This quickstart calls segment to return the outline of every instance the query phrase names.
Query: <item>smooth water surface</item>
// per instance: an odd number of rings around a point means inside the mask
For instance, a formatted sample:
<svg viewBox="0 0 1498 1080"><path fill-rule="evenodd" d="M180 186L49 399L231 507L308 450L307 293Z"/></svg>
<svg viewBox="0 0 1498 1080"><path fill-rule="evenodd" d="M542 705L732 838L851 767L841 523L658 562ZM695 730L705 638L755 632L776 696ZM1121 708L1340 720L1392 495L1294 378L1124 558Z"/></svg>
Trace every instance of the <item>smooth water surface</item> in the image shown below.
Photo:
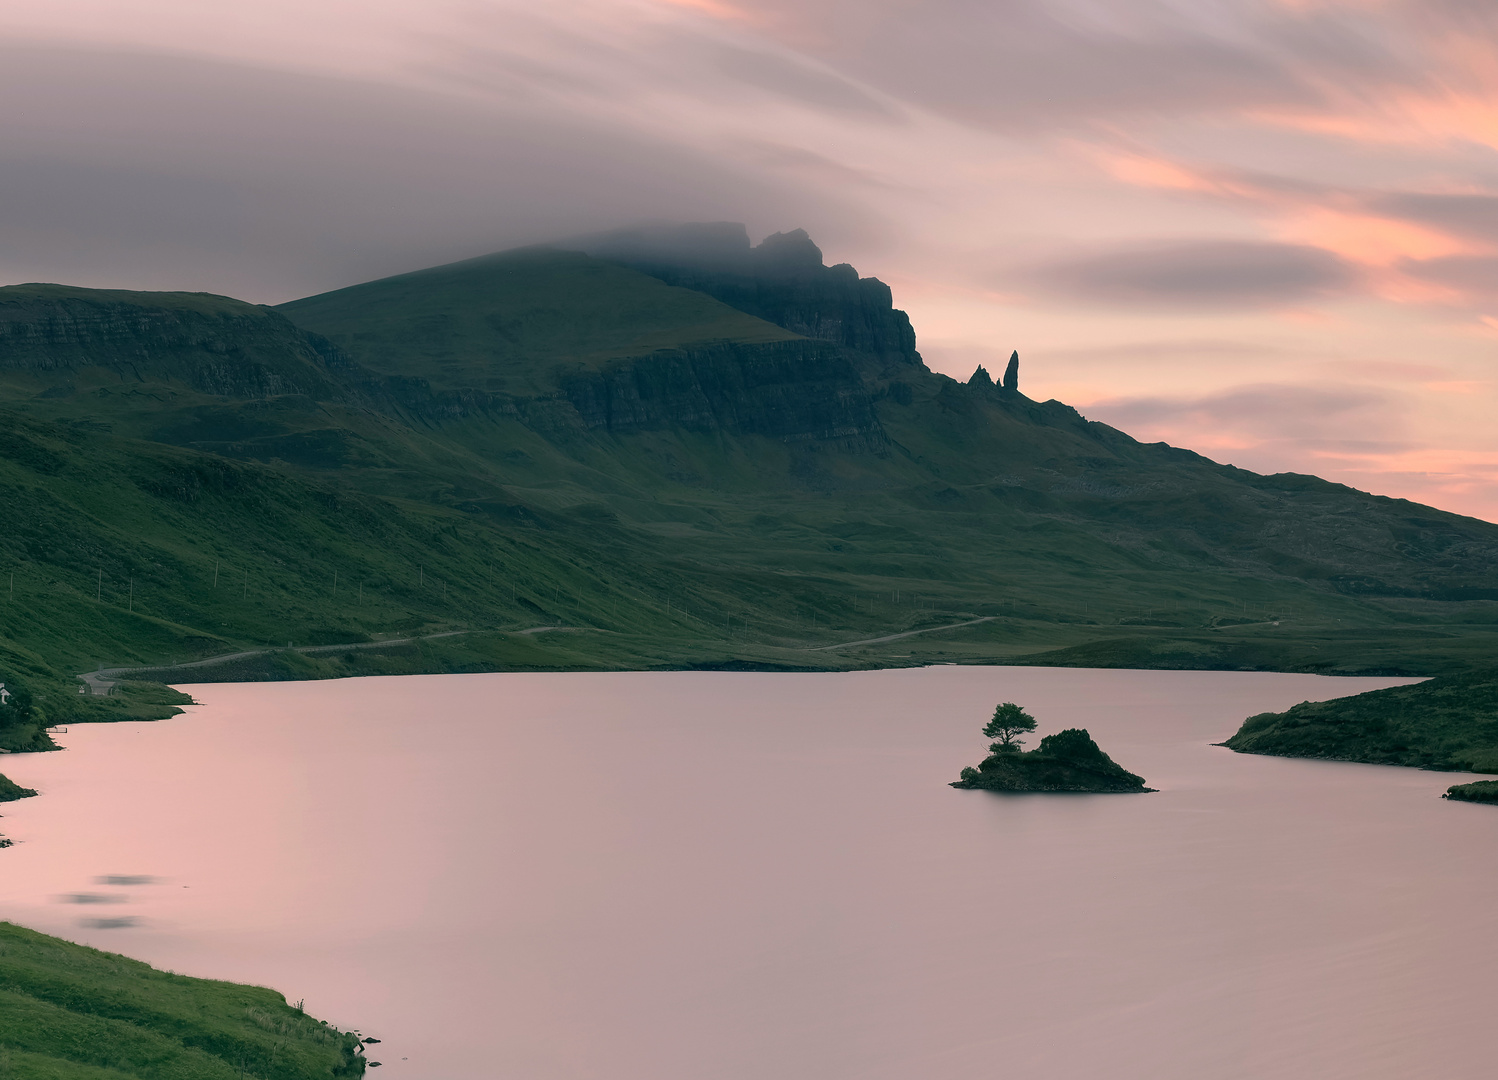
<svg viewBox="0 0 1498 1080"><path fill-rule="evenodd" d="M192 687L202 705L169 722L72 728L67 753L6 757L3 771L45 795L1 808L0 829L19 842L0 854L0 916L188 973L270 984L332 1022L379 1036L380 1077L551 1080L908 1080L975 1074L1009 1080L1474 1077L1491 1075L1498 940L1498 808L1440 801L1452 777L1410 770L1241 756L1216 747L1247 714L1392 683L1271 674L950 667L846 674L503 674ZM1001 796L945 786L985 750L978 729L998 700L1024 703L1047 732L1084 725L1114 758L1162 791L1134 796Z"/></svg>

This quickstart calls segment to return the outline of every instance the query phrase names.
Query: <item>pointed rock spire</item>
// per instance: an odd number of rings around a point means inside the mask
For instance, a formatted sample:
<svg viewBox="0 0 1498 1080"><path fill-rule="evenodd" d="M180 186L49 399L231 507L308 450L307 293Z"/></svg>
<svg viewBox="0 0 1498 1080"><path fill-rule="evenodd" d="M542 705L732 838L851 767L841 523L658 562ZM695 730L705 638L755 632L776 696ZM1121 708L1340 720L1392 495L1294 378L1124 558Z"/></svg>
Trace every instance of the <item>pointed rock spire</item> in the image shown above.
<svg viewBox="0 0 1498 1080"><path fill-rule="evenodd" d="M1019 359L1017 349L1012 354L1005 371L1002 382L1003 389L1012 392L1018 392Z"/></svg>
<svg viewBox="0 0 1498 1080"><path fill-rule="evenodd" d="M990 375L982 365L980 364L968 381L968 385L974 387L992 387L994 384Z"/></svg>

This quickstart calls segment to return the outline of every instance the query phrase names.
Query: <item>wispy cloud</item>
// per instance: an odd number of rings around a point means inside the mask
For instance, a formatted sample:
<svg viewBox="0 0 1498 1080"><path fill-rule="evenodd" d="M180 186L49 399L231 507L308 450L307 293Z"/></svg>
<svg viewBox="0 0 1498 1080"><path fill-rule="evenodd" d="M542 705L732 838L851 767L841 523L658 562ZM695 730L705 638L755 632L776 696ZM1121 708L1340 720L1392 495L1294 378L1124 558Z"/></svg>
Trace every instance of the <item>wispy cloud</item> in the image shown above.
<svg viewBox="0 0 1498 1080"><path fill-rule="evenodd" d="M1026 276L1040 291L1076 302L1137 307L1212 309L1273 308L1297 305L1351 288L1358 282L1355 270L1332 252L1314 246L1227 240L1215 240L1127 247L1066 259L1033 268Z"/></svg>
<svg viewBox="0 0 1498 1080"><path fill-rule="evenodd" d="M1084 409L1089 418L1116 426L1142 439L1189 447L1222 462L1257 471L1315 473L1366 489L1489 515L1497 508L1490 493L1498 474L1498 450L1432 443L1416 434L1418 405L1411 397L1375 387L1338 384L1248 384L1205 395L1122 397L1091 402Z"/></svg>
<svg viewBox="0 0 1498 1080"><path fill-rule="evenodd" d="M1391 451L1407 449L1409 444L1396 436L1402 427L1404 411L1395 396L1377 389L1331 385L1252 384L1235 386L1212 394L1186 397L1144 396L1096 401L1087 405L1089 416L1144 434L1166 430L1191 433L1194 445L1233 450L1288 442L1304 447ZM1383 433L1383 438L1369 438L1370 430Z"/></svg>

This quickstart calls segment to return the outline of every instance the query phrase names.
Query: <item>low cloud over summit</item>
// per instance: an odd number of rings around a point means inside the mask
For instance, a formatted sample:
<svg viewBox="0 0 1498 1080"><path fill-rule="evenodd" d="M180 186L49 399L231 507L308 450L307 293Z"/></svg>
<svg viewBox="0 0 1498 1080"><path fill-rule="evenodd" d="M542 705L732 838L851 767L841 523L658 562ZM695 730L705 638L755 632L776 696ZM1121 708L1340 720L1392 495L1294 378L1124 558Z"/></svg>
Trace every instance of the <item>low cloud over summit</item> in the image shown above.
<svg viewBox="0 0 1498 1080"><path fill-rule="evenodd" d="M996 350L1057 359L1029 370L1031 390L1078 399L1229 390L1239 375L1204 358L1184 362L1180 345L1212 338L1265 357L1256 379L1293 388L1321 361L1345 361L1352 386L1396 399L1430 474L1390 463L1388 493L1445 499L1450 475L1465 477L1456 508L1495 516L1498 313L1491 283L1498 231L1498 12L1471 2L1068 0L934 1L561 0L543 7L507 0L349 6L338 0L272 0L233 10L181 0L59 0L0 12L1 278L215 290L265 302L511 245L651 221L744 220L754 238L804 226L836 261L888 279L909 309L927 355L961 378ZM1399 381L1400 364L1435 360L1453 371L1442 384ZM1085 359L1126 353L1127 366ZM1357 476L1378 488L1376 462Z"/></svg>

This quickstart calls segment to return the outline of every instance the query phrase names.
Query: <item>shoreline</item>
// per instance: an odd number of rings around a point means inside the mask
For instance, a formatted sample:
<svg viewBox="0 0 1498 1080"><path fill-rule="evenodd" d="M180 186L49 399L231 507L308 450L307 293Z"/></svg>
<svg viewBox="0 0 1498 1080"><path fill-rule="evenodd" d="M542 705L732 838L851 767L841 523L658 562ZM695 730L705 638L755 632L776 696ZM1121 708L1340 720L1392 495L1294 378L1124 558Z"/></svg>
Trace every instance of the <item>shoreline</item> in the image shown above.
<svg viewBox="0 0 1498 1080"><path fill-rule="evenodd" d="M691 702L706 704L722 697L725 687L741 687L758 697L757 687L763 686L767 694L774 688L772 700L804 699L813 686L821 686L820 693L811 698L812 706L805 715L810 718L816 715L815 698L829 694L840 696L845 691L838 689L846 684L849 693L858 694L858 700L874 702L890 699L885 687L906 687L892 709L881 707L882 711L901 718L888 739L881 737L873 747L876 752L899 751L910 744L910 734L929 727L930 720L912 707L922 702L950 700L946 691L935 692L931 689L967 687L975 693L983 693L986 699L992 695L982 688L1008 683L1011 678L1028 680L1056 687L1061 700L1071 701L1085 708L1090 701L1110 699L1107 687L1118 687L1121 697L1135 697L1126 691L1131 687L1150 691L1152 701L1157 698L1174 700L1173 711L1184 719L1172 729L1190 737L1193 730L1200 730L1202 726L1189 718L1197 710L1203 694L1213 696L1212 688L1218 685L1220 679L1231 682L1237 689L1227 708L1218 707L1213 714L1213 722L1207 731L1218 732L1213 738L1220 738L1230 730L1232 717L1268 705L1276 707L1304 696L1343 691L1341 682L1329 682L1323 679L1296 678L1285 681L1282 676L1218 675L1194 675L1186 674L1170 676L1155 673L1116 672L1111 680L1098 682L1099 694L1079 696L1074 687L1077 680L1091 677L1079 672L1042 671L1026 674L993 669L967 672L959 670L934 669L930 672L906 672L872 673L861 679L820 679L807 682L797 679L764 680L741 678L734 679L661 677L645 679L635 675L618 675L608 680L576 680L547 675L544 680L526 679L501 680L491 679L456 680L385 680L363 684L360 700L368 702L374 713L368 715L356 700L347 706L332 707L333 699L342 699L347 689L343 687L264 687L258 688L224 687L212 695L204 693L203 700L213 703L212 713L220 715L229 722L213 725L226 733L238 732L232 736L232 743L204 742L189 730L199 726L210 710L189 710L190 715L181 718L177 724L156 726L155 735L148 729L138 729L139 733L120 729L89 731L76 740L67 740L74 746L69 758L76 757L76 761L62 758L33 759L37 765L46 764L48 777L54 777L49 786L60 786L60 779L64 774L108 778L108 793L128 791L131 785L138 783L129 778L129 770L123 775L111 765L117 758L112 748L117 747L136 756L136 760L145 755L157 763L149 767L150 771L139 776L148 785L152 776L163 776L174 770L186 777L196 773L199 763L215 760L239 760L249 771L246 776L261 775L262 769L254 759L241 754L224 754L230 748L264 744L280 748L274 752L291 778L301 774L312 775L300 761L301 746L320 745L319 760L340 763L340 772L346 776L350 791L365 788L376 792L391 791L391 777L400 775L406 764L389 752L391 745L419 747L425 744L428 733L423 733L419 724L415 729L403 718L410 715L410 707L429 701L435 708L460 703L479 703L495 699L504 700L511 696L503 689L507 684L515 687L518 695L520 683L533 683L537 701L551 701L559 693L567 694L569 687L576 687L585 695L579 707L582 715L592 715L595 710L586 707L586 702L604 702L617 699L621 693L627 694L634 683L646 683L660 689L665 696L659 699L648 694L635 714L640 716L662 712L656 703L681 700L681 695L674 687L681 687L692 691ZM1106 822L1115 820L1114 800L1107 800L1107 807L1101 806L1093 799L1094 809L1081 817L1082 806L1078 800L1066 799L1026 800L1024 809L1009 810L1014 804L1012 799L976 796L968 798L942 796L940 790L931 791L929 780L956 780L956 776L936 776L923 780L919 777L930 773L929 768L919 765L911 769L902 763L892 775L901 787L907 787L913 779L921 788L914 798L915 803L939 803L939 807L933 821L955 813L961 818L975 822L975 828L982 828L986 834L992 831L989 825L980 825L996 816L1012 812L1071 820L1076 823L1085 820L1101 827ZM222 958L226 954L210 943L208 952L193 952L196 959L179 963L167 958L166 954L146 952L146 945L137 943L137 930L98 935L93 942L111 950L119 949L127 953L139 949L142 956L158 964L200 974L211 974L222 971L229 976L252 982L263 982L292 991L289 996L295 1001L298 988L307 985L298 967L267 967L253 971L224 966ZM1183 797L1191 798L1190 792L1183 792L1180 777L1155 774L1159 768L1156 750L1143 755L1119 742L1121 732L1134 721L1130 718L1137 715L1142 722L1160 711L1149 707L1117 719L1111 728L1113 735L1093 727L1103 748L1117 753L1120 764L1136 769L1152 780L1168 779L1170 783L1151 785L1166 788L1158 805L1163 810ZM388 1033L381 1028L391 1028L390 1035L397 1036L402 1042L416 1033L410 1031L402 1037L393 1029L402 1025L392 1024L389 1014L378 1017L373 1013L350 1004L344 999L328 999L335 1002L329 1007L319 991L318 1002L327 1012L321 1013L343 1026L357 1026L360 1021L367 1021L376 1034L384 1036ZM1239 758L1235 764L1232 758L1198 745L1191 753L1193 760L1204 765L1209 771L1208 775L1233 781L1263 770L1248 768L1253 763ZM195 904L208 899L206 895L199 897L200 883L192 868L132 859L129 865L122 864L112 869L135 870L151 870L160 868L161 872L178 875L168 887L176 890L178 880L192 884L193 891L179 894L184 898L194 898ZM371 866L370 874L377 880L381 870L362 856L370 849L363 848L356 832L332 827L339 819L332 819L314 832L320 835L338 838L337 845L350 853L350 862ZM787 774L797 776L799 788L806 792L807 805L827 805L825 777L821 768L809 771L796 766L796 772ZM313 734L310 743L306 737L310 713L304 714L302 702L313 703L310 707L321 712L326 705L330 711L347 718L347 722L322 734ZM860 745L866 725L860 722L862 708L853 708L846 711L850 719L847 727L830 736L816 739L813 748L825 746L835 748L843 745L848 734ZM476 759L474 775L483 775L488 755L481 750L485 743L473 744L464 736L447 741L452 745L466 748L455 751L443 751L444 756L456 754L458 758ZM54 888L50 878L44 883L37 877L26 897L17 894L17 901L27 904L26 911L41 910ZM74 782L75 794L71 797L83 810L95 805L116 804L116 799L104 792L90 792L86 786ZM183 760L184 768L177 769L175 754L170 752L177 735L185 735L205 752ZM75 909L58 909L63 920L56 923L42 921L42 915L29 916L35 925L66 937L70 935L67 926ZM1157 800L1126 800L1118 805L1116 812L1132 817L1142 813L1152 817L1156 816L1156 810L1146 809L1146 804L1157 804ZM268 715L281 717L275 724L283 733L271 743L265 743L266 733L255 730L254 717ZM461 736L464 730L478 733L497 726L487 722L484 713L465 708L471 715L469 724L452 732L453 736ZM753 760L737 762L734 772L724 774L722 781L734 781L734 786L742 786L736 778L755 775L760 766ZM948 750L941 755L952 767L962 763L966 755L963 751L966 741L959 733L955 739L941 738L943 745L951 744L957 751L955 759ZM254 852L248 850L240 852L231 852L228 857L217 861L244 864L249 867L248 873L264 878L257 873L258 863L250 859ZM856 794L860 791L866 792L876 801L883 803L877 791L858 777L850 783L845 782L842 790ZM372 850L379 850L380 846L398 837L387 834L376 821L371 827L368 842L374 845ZM602 745L606 749L615 745L611 740L601 743L584 733L568 736L565 745ZM680 724L667 721L653 729L659 733L651 737L652 742L661 738L674 741L673 731L680 730ZM1339 773L1341 778L1332 778L1346 791L1360 779L1344 769L1316 771ZM183 844L172 836L153 844L154 850L168 853L182 848ZM29 806L27 817L38 822L52 817L51 811L39 804ZM140 831L132 812L127 805L119 804L121 808L123 829ZM791 716L785 723L767 730L767 735L796 730L801 718ZM378 1048L395 1056L386 1058L387 1063L399 1067L400 1055L412 1052L406 1049L390 1050L396 1043L392 1042ZM634 727L626 724L620 728L620 745L638 746L640 741L630 735ZM351 949L384 953L377 940L351 944ZM389 760L388 771L376 773L366 769L366 763L375 760ZM93 746L93 764L87 773L77 772L74 767L85 764L83 755ZM281 943L277 949L314 939L318 934L313 927L313 932ZM741 745L745 737L735 727L729 728L728 744ZM255 826L254 819L259 813L250 805L243 810L251 817L247 823L253 833L265 832ZM54 838L49 846L59 847L73 830L53 831ZM751 700L746 708L738 711L745 716L752 716L761 710L757 700ZM64 867L77 861L63 849L54 853ZM703 761L722 761L721 756L709 753L713 746L700 747ZM754 796L746 792L749 804L745 821L755 821ZM511 805L522 806L530 802L529 796L523 792L512 797ZM517 754L515 774L533 772ZM635 760L649 760L651 752L648 744L635 753ZM469 688L449 699L443 687L461 687L465 684ZM788 818L785 823L791 832L803 831L804 825ZM1414 796L1417 802L1430 803L1435 790ZM383 729L399 740L396 744L387 744L385 738L376 733ZM1436 813L1424 819L1428 823L1439 820L1446 807L1443 803ZM139 819L148 832L158 832L150 824L159 818ZM136 739L152 741L154 745L145 745L134 751L130 749ZM351 740L362 747L354 757L347 756ZM1215 805L1231 805L1231 801L1225 802L1223 792L1213 797ZM1382 781L1380 790L1398 787L1399 781L1391 784L1386 776ZM278 783L261 789L266 794L285 789ZM496 732L494 745L505 745L508 736ZM268 852L279 850L276 840L272 837L266 841ZM539 730L539 725L521 721L517 726L529 730ZM633 783L628 777L637 775L632 767L622 773L626 783ZM1275 773L1286 771L1303 775L1307 771L1275 767ZM549 788L543 777L535 781L538 791ZM224 710L237 701L233 717L224 715ZM149 919L155 914L151 908L141 907L141 913ZM835 821L843 820L845 815L831 806ZM39 839L28 826L23 835L29 839ZM79 914L94 914L97 909L76 909ZM224 835L226 831L215 824L213 834ZM212 926L224 925L224 919L218 918L208 924ZM74 817L86 829L88 817ZM288 821L288 828L294 833L298 827L295 821ZM88 865L88 872L112 867ZM341 905L329 905L335 919ZM521 704L532 699L530 693L517 699ZM348 954L343 954L336 961L341 968ZM45 778L42 773L30 776L35 782ZM716 781L706 786L709 790L721 788ZM525 713L509 709L520 721ZM696 780L690 778L687 783L694 788L700 786ZM523 835L525 826L521 823L517 828L517 835ZM172 803L181 804L175 797L168 800L168 811ZM444 883L443 890L452 890L456 885ZM1058 726L1071 721L1058 716ZM686 770L689 778L698 776L696 771ZM350 684L347 690L356 690L361 684ZM395 700L389 708L378 703ZM584 832L593 837L595 830L584 828ZM1209 740L1202 738L1193 741L1203 745ZM162 798L149 796L150 801L162 802ZM347 800L333 800L342 805L348 805ZM182 790L193 790L191 781ZM319 867L316 872L325 873L327 867ZM605 775L609 767L606 762L602 763ZM424 828L418 828L417 832L432 833ZM1364 686L1382 685L1365 681ZM149 787L140 787L143 794L149 791ZM169 902L174 900L174 894L165 897ZM941 720L942 727L954 726ZM911 852L919 852L919 847L912 847ZM60 799L64 792L60 790L56 793ZM237 785L229 783L228 787L237 789ZM548 725L565 728L571 725ZM411 1060L415 1063L418 1059L414 1054ZM612 755L605 753L603 758L608 759ZM962 845L970 851L972 845ZM1006 832L1001 828L996 835ZM367 733L362 739L359 732ZM477 918L484 919L481 911ZM29 906L35 901L38 907ZM661 805L657 799L653 805ZM1093 831L1090 825L1085 831ZM965 727L959 722L956 727ZM378 1018L379 1026L373 1022ZM232 800L242 803L243 799ZM565 798L564 792L558 798ZM118 913L112 910L108 914Z"/></svg>
<svg viewBox="0 0 1498 1080"><path fill-rule="evenodd" d="M213 1079L256 1074L294 1078L356 1078L365 1075L367 1063L360 1038L308 1015L278 992L265 987L179 975L117 953L104 951L0 920L0 980L5 985L5 1024L0 1029L0 1046L11 1074L64 1077L103 1075L95 1070L120 1070L118 1075L165 1074Z"/></svg>

